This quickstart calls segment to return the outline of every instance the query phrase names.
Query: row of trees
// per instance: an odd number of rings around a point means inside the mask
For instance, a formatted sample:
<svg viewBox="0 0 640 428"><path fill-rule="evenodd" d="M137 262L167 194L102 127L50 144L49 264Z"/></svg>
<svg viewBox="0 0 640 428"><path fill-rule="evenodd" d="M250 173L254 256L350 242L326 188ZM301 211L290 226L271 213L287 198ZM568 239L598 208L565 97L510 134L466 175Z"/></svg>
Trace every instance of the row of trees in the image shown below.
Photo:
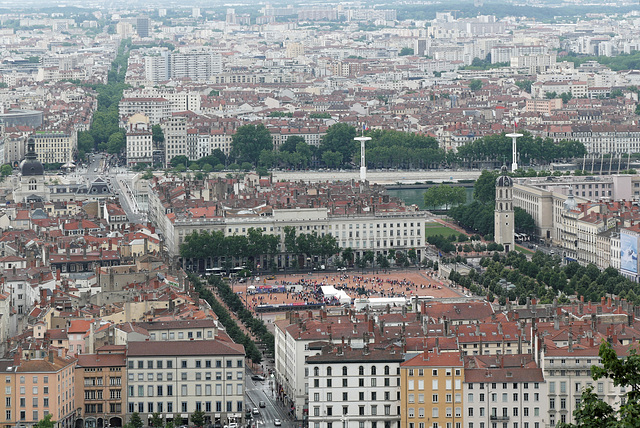
<svg viewBox="0 0 640 428"><path fill-rule="evenodd" d="M493 257L481 259L481 264L485 269L482 274L472 271L467 277L456 273L450 278L455 282L479 295L489 295L491 301L494 296L498 296L502 305L508 299L523 305L527 298L538 298L541 303L551 303L557 296L561 296L561 302L568 301L567 297L577 295L584 296L587 301L599 302L601 297L614 294L634 304L640 303L640 285L625 278L614 268L610 267L601 272L594 264L582 266L575 261L563 266L559 257L550 256L538 251L528 260L526 256L520 252L512 251L505 255L494 253ZM500 280L505 280L514 285L508 287Z"/></svg>
<svg viewBox="0 0 640 428"><path fill-rule="evenodd" d="M218 317L218 319L224 326L228 335L232 338L235 343L242 344L245 348L246 357L252 360L254 363L259 364L262 360L262 355L252 338L243 331L238 325L225 306L217 300L211 290L203 285L199 277L194 274L190 274L189 279L198 293L200 297L208 302L214 312ZM219 278L213 277L214 281L223 281Z"/></svg>
<svg viewBox="0 0 640 428"><path fill-rule="evenodd" d="M555 143L549 138L533 137L529 132L523 131L523 137L518 138L518 152L521 164L529 164L533 162L541 164L546 164L559 159L567 159L584 156L586 152L584 145L577 141L563 141ZM458 150L456 161L460 162L479 161L489 161L497 159L512 159L512 140L503 133L484 137L462 146Z"/></svg>
<svg viewBox="0 0 640 428"><path fill-rule="evenodd" d="M232 267L232 259L248 263L252 268L256 256L267 255L270 261L279 250L280 237L276 235L263 234L262 229L249 228L247 235L235 235L225 236L223 231L211 231L195 232L185 237L185 241L180 248L180 253L183 259L192 260L198 263L210 260L225 258L224 266L229 272Z"/></svg>
<svg viewBox="0 0 640 428"><path fill-rule="evenodd" d="M313 164L323 164L330 168L351 167L359 162L360 146L354 139L357 134L356 128L346 123L338 123L329 127L318 148L307 144L301 136L292 136L274 153L270 131L262 124L240 126L233 138L230 159L222 159L239 164L245 163L266 168L278 167L305 168ZM434 138L418 134L387 130L370 130L363 133L372 139L367 142L367 166L374 168L425 168L446 164L464 164L475 161L491 161L502 158L511 159L512 144L511 139L502 134L492 135L478 139L459 148L457 153L447 152L439 147L438 141ZM554 160L581 157L586 153L584 145L576 141L564 141L557 143L548 138L534 137L525 131L518 143L521 164L528 164L534 162L545 164Z"/></svg>
<svg viewBox="0 0 640 428"><path fill-rule="evenodd" d="M124 90L127 86L124 82L127 68L129 52L131 45L131 39L123 40L119 47L117 55L108 74L108 84L101 84L87 85L97 92L98 107L93 116L91 126L88 131L78 131L78 154L81 159L88 153L96 150L107 151L111 153L118 153L126 147L126 140L124 130L120 129L118 107Z"/></svg>
<svg viewBox="0 0 640 428"><path fill-rule="evenodd" d="M434 209L443 207L447 210L451 206L463 204L466 202L466 191L464 187L456 187L444 184L439 184L441 185L429 188L424 194L424 203L426 207Z"/></svg>
<svg viewBox="0 0 640 428"><path fill-rule="evenodd" d="M252 313L246 308L246 306L228 283L217 276L211 275L208 279L208 284L216 288L219 296L221 297L229 309L237 315L239 319L244 325L260 342L264 344L268 353L273 355L275 348L275 340L274 336L267 328L262 320L254 317ZM256 361L252 358L255 363Z"/></svg>
<svg viewBox="0 0 640 428"><path fill-rule="evenodd" d="M273 267L273 258L281 249L281 240L279 235L263 234L262 229L249 228L246 235L237 235L225 236L223 231L211 231L195 232L185 237L185 241L180 248L181 257L186 260L192 260L194 264L203 265L206 260L213 260L225 258L224 265L228 272L233 266L232 259L245 263L249 269L254 267L255 257L266 255L269 264ZM319 235L315 232L309 233L297 233L294 227L287 225L284 229L284 244L288 255L295 256L292 263L293 267L297 267L299 257L318 257L323 264L333 255L338 254L339 247L335 238L330 234Z"/></svg>

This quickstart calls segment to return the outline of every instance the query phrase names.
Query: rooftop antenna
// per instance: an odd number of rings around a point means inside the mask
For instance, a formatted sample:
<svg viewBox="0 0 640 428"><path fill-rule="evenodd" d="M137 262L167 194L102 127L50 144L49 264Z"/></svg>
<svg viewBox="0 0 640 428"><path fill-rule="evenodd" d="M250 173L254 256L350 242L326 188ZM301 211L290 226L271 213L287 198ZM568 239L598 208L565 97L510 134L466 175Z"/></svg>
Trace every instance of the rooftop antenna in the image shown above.
<svg viewBox="0 0 640 428"><path fill-rule="evenodd" d="M361 137L356 137L353 139L360 142L361 151L360 168L360 181L364 183L366 180L366 173L365 150L365 142L371 140L371 137L365 137L364 132L366 128L366 124L362 124Z"/></svg>
<svg viewBox="0 0 640 428"><path fill-rule="evenodd" d="M516 132L517 124L517 119L515 119L514 122L513 132L508 134L506 134L506 136L511 138L512 140L512 172L514 172L518 169L517 160L517 138L521 137L524 135Z"/></svg>

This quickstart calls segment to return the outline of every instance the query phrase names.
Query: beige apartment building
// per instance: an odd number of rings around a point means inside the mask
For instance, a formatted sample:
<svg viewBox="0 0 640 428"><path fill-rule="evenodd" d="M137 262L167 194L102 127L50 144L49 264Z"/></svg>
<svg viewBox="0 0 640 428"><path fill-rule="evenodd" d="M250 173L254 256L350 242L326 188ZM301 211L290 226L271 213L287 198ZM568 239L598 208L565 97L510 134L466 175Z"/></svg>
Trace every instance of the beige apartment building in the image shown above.
<svg viewBox="0 0 640 428"><path fill-rule="evenodd" d="M97 350L96 354L83 354L78 356L78 364L76 369L75 386L78 393L76 403L79 414L77 416L76 427L93 428L114 427L123 426L123 412L125 400L126 384L126 346L107 345ZM82 422L82 426L78 421Z"/></svg>
<svg viewBox="0 0 640 428"><path fill-rule="evenodd" d="M44 164L58 163L63 164L70 162L73 158L73 154L77 147L77 135L74 131L70 134L54 132L48 132L46 133L37 133L33 135L35 142L35 150L38 160Z"/></svg>
<svg viewBox="0 0 640 428"><path fill-rule="evenodd" d="M13 367L5 372L5 378L15 386L8 397L12 401L11 409L14 426L27 428L33 426L49 413L57 423L57 428L68 428L73 427L76 409L74 379L75 375L76 359L51 350L41 350L29 352L24 356L21 348L17 350Z"/></svg>

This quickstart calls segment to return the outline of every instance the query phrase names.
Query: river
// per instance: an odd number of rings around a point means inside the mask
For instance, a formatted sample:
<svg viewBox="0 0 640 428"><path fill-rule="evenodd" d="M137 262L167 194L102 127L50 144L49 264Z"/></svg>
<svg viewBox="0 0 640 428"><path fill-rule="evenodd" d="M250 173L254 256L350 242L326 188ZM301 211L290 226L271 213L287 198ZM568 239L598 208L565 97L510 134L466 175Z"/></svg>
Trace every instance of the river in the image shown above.
<svg viewBox="0 0 640 428"><path fill-rule="evenodd" d="M426 209L424 203L424 199L423 195L426 189L408 188L407 189L387 190L387 192L389 195L397 197L401 199L408 205L414 204L418 205L422 209ZM470 188L465 188L466 192L467 199L467 203L472 202L473 198L473 187L468 187ZM443 209L445 207L440 207Z"/></svg>

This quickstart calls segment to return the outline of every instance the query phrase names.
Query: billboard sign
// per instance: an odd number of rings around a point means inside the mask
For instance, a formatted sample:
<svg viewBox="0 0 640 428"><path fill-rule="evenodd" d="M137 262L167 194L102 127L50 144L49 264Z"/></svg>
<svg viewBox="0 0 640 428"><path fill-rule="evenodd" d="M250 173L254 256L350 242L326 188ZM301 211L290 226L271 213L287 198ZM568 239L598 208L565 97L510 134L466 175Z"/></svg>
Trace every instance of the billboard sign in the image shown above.
<svg viewBox="0 0 640 428"><path fill-rule="evenodd" d="M636 235L622 233L620 234L621 244L621 269L630 272L638 274L638 240Z"/></svg>

